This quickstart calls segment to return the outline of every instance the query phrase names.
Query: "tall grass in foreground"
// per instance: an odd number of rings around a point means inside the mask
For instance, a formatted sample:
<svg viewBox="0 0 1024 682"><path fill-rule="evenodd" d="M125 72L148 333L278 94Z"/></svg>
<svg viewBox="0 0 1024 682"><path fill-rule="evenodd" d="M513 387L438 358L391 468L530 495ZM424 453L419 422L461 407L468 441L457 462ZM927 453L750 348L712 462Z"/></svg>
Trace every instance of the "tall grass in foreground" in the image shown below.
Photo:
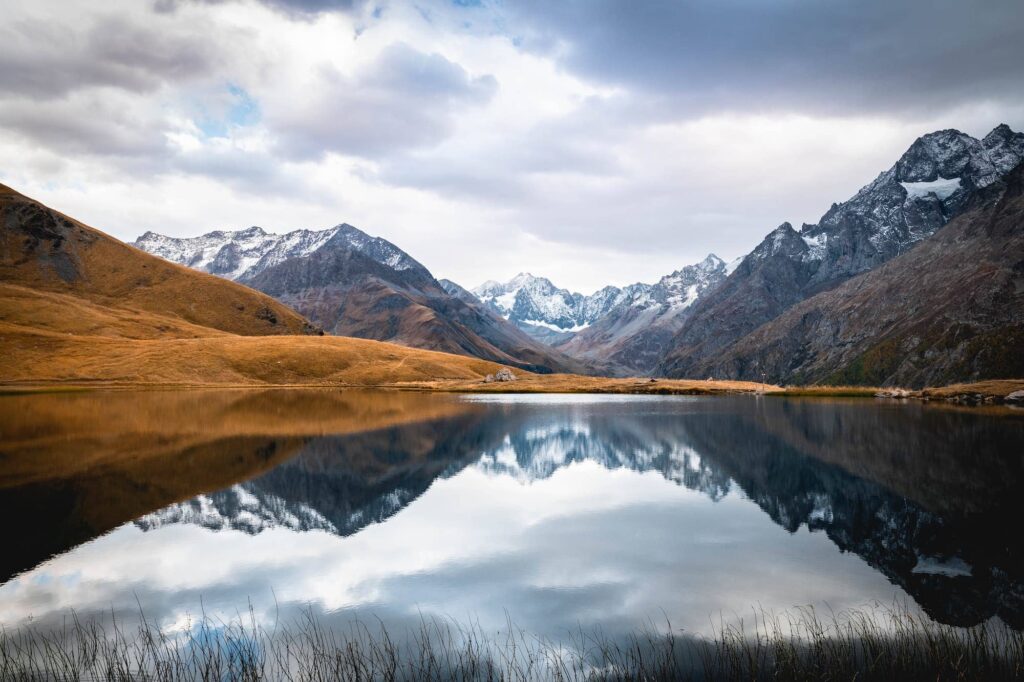
<svg viewBox="0 0 1024 682"><path fill-rule="evenodd" d="M251 614L228 622L204 617L179 632L165 632L144 619L127 631L115 622L82 621L73 615L57 630L29 627L0 631L0 679L5 680L421 680L676 680L1024 680L1024 634L995 624L963 629L929 623L903 609L878 608L821 617L810 608L778 616L756 611L751 622L720 628L708 638L648 631L617 641L599 634L578 632L561 643L537 639L511 626L490 637L478 626L462 626L445 619L422 619L418 629L397 637L380 624L373 627L357 622L339 632L327 627L310 611L288 627L263 628Z"/></svg>

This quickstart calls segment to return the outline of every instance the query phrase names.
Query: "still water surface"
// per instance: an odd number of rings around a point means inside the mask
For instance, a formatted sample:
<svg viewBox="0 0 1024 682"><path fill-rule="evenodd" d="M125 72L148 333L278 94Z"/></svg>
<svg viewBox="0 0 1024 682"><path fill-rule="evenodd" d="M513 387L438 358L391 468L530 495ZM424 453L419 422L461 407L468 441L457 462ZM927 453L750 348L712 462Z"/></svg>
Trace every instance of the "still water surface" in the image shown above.
<svg viewBox="0 0 1024 682"><path fill-rule="evenodd" d="M357 617L400 627L437 614L495 629L510 621L531 633L556 638L582 626L614 635L650 626L704 632L760 608L783 610L806 605L837 610L899 600L943 623L969 625L995 618L1024 629L1024 502L1024 414L886 402L738 397L557 396L464 396L322 391L197 391L0 397L0 504L5 552L0 564L0 624L57 622L73 609L80 615L103 612L129 619L142 607L148 617L171 627L199 614L231 616L250 607L260 620L271 623L305 607L339 624Z"/></svg>

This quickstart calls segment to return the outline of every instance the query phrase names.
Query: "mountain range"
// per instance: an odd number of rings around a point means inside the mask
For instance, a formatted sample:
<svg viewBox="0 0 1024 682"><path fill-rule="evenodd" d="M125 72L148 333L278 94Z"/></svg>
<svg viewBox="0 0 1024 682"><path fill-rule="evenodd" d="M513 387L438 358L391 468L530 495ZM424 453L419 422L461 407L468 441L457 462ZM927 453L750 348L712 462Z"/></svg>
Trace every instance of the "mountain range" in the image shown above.
<svg viewBox="0 0 1024 682"><path fill-rule="evenodd" d="M524 272L505 282L490 280L470 290L434 275L396 245L345 224L326 230L270 235L258 227L179 240L147 232L134 245L160 257L242 283L275 297L333 334L361 337L474 356L536 371L691 378L712 377L794 383L827 382L920 385L1024 375L1024 303L1020 297L1022 252L1016 169L1024 158L1024 135L1000 124L981 140L956 130L942 130L919 137L895 163L845 202L833 204L817 223L796 228L786 222L770 232L750 253L728 264L713 254L650 283L603 287L589 296L561 288L548 279Z"/></svg>
<svg viewBox="0 0 1024 682"><path fill-rule="evenodd" d="M257 226L238 231L215 231L195 238L174 238L148 232L133 243L138 248L171 261L247 285L275 297L331 334L388 341L415 347L480 357L534 371L621 375L649 373L667 350L666 346L696 300L719 285L730 271L723 260L712 254L698 264L684 267L653 284L638 283L622 287L608 286L588 296L558 288L550 280L523 273L506 283L488 282L470 291L449 280L439 280L407 253L384 239L370 236L346 223L324 230L298 230L282 235L270 234Z"/></svg>
<svg viewBox="0 0 1024 682"><path fill-rule="evenodd" d="M681 375L698 371L721 377L755 375L759 372L771 380L799 384L815 383L920 386L946 385L973 378L1024 377L1024 165L976 193L970 200L969 208L914 248L869 271L803 301L694 366L685 364L686 355L669 356L668 372Z"/></svg>
<svg viewBox="0 0 1024 682"><path fill-rule="evenodd" d="M138 248L171 261L238 282L271 295L332 334L392 342L418 348L472 356L541 373L556 372L587 373L585 365L532 338L470 297L453 296L425 267L389 241L367 235L351 225L342 224L322 231L297 230L284 235L272 235L257 227L232 232L217 231L193 238L170 238L149 231L134 243Z"/></svg>
<svg viewBox="0 0 1024 682"><path fill-rule="evenodd" d="M523 273L504 283L489 281L473 290L436 277L400 247L343 223L329 229L270 234L258 227L178 239L147 232L131 247L0 185L0 317L6 381L147 381L181 383L301 383L340 380L359 383L485 377L497 364L540 373L735 379L773 382L923 386L1024 376L1024 181L1024 136L1001 124L980 140L953 129L919 137L897 161L848 200L834 205L814 224L778 226L747 255L728 264L713 254L650 283L605 287L587 296L561 288L547 279ZM337 337L383 341L450 355L412 355L395 347L352 344ZM308 337L326 333L330 339L318 344Z"/></svg>
<svg viewBox="0 0 1024 682"><path fill-rule="evenodd" d="M557 289L545 279L521 275L505 284L487 282L473 293L522 328L539 322L561 334L547 340L557 348L609 373L758 380L780 383L837 383L921 386L998 377L1024 376L1024 279L1024 248L1019 205L1019 168L1024 156L1024 136L1001 124L980 140L956 130L941 130L918 138L895 164L845 202L834 204L816 224L805 224L798 230L786 222L768 234L752 252L725 266L714 256L649 285L602 289L589 298ZM582 314L595 301L609 301L595 320ZM555 298L568 305L545 305L542 297ZM647 296L661 303L661 308L649 305Z"/></svg>
<svg viewBox="0 0 1024 682"><path fill-rule="evenodd" d="M699 298L715 288L725 279L734 264L727 265L713 253L699 263L690 265L663 277L656 284L635 283L622 288L607 286L588 296L557 288L549 279L522 273L506 283L487 281L471 292L495 312L536 338L552 345L562 351L612 375L649 374L667 349L666 344L679 329L690 308Z"/></svg>

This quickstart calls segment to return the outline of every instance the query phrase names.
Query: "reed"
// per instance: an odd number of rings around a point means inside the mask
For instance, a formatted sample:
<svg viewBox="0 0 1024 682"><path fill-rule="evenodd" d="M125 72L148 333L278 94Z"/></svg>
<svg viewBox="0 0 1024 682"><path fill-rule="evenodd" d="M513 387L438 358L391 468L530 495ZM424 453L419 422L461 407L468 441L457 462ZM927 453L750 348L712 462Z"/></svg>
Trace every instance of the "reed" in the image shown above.
<svg viewBox="0 0 1024 682"><path fill-rule="evenodd" d="M710 638L651 628L620 640L580 629L557 642L532 636L510 623L496 633L487 633L477 624L464 625L445 618L422 618L418 628L399 634L379 623L354 622L340 631L326 626L310 609L288 624L260 625L252 610L229 621L202 615L182 630L163 630L140 614L140 624L126 627L115 618L81 620L72 612L58 628L31 626L0 630L0 680L159 680L223 680L494 681L736 680L1014 680L1024 678L1024 634L993 622L966 629L932 623L903 608L877 607L823 616L810 607L780 614L754 609L750 619L718 626Z"/></svg>

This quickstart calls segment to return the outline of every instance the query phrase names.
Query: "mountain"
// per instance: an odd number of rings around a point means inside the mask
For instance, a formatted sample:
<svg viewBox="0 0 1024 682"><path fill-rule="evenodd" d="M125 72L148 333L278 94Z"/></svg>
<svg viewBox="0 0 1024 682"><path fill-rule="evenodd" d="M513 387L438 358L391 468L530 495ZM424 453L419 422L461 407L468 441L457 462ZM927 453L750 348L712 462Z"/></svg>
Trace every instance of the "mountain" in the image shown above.
<svg viewBox="0 0 1024 682"><path fill-rule="evenodd" d="M625 288L617 299L617 303L590 325L556 347L569 355L590 363L611 368L613 373L626 375L645 374L652 372L669 347L672 339L688 316L697 300L716 289L728 276L729 266L712 253L698 264L687 266L663 278L653 285L637 284Z"/></svg>
<svg viewBox="0 0 1024 682"><path fill-rule="evenodd" d="M437 281L449 295L474 305L480 305L479 299L469 291L460 285L448 279L441 279Z"/></svg>
<svg viewBox="0 0 1024 682"><path fill-rule="evenodd" d="M608 286L589 296L558 288L547 278L534 276L528 273L521 273L507 282L488 281L471 291L475 296L492 310L532 336L549 344L554 345L571 338L572 334L589 326L623 298L623 290L616 287Z"/></svg>
<svg viewBox="0 0 1024 682"><path fill-rule="evenodd" d="M1003 178L974 193L967 210L914 248L879 267L799 303L699 366L702 371L721 378L765 374L770 381L801 384L816 382L920 387L1024 375L1024 163Z"/></svg>
<svg viewBox="0 0 1024 682"><path fill-rule="evenodd" d="M981 140L952 129L921 136L895 164L845 203L833 205L817 224L803 225L799 231L786 222L770 233L741 263L719 288L700 300L671 343L671 349L659 364L657 373L672 377L706 375L715 364L716 357L729 352L730 346L796 304L870 270L911 249L965 210L983 189L998 181L1024 158L1024 136L1001 124Z"/></svg>
<svg viewBox="0 0 1024 682"><path fill-rule="evenodd" d="M343 224L323 231L298 230L282 235L270 234L258 227L233 232L217 231L193 238L172 238L148 232L137 240L135 246L161 257L253 287L276 298L318 324L331 334L399 343L406 346L471 356L539 372L587 372L587 367L538 342L495 315L489 314L478 302L449 294L425 267L396 246L383 239L367 235L351 225Z"/></svg>
<svg viewBox="0 0 1024 682"><path fill-rule="evenodd" d="M697 299L712 291L725 279L730 269L720 258L712 254L699 263L690 265L662 278L655 284L635 283L622 288L607 286L588 296L558 288L549 279L522 273L505 283L487 281L469 293L459 287L461 296L473 295L491 310L537 339L607 374L621 376L649 374L661 359Z"/></svg>
<svg viewBox="0 0 1024 682"><path fill-rule="evenodd" d="M0 185L0 383L174 384L178 385L325 384L374 384L446 378L480 379L499 368L494 363L354 339L324 338L321 331L285 305L264 294L237 283L174 264L145 253Z"/></svg>

